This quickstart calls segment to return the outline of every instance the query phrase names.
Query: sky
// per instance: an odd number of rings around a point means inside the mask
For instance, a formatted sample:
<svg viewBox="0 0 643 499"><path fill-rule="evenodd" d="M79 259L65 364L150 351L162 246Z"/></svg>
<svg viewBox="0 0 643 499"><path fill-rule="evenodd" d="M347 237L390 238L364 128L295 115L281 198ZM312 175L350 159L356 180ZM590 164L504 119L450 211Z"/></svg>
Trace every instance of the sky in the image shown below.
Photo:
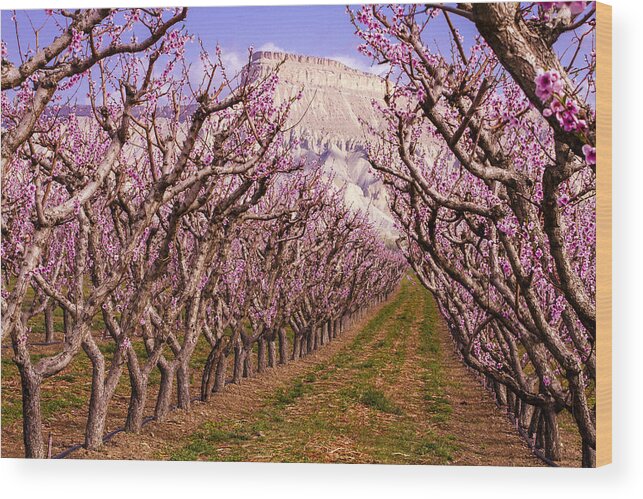
<svg viewBox="0 0 643 499"><path fill-rule="evenodd" d="M357 48L360 43L343 5L316 5L311 6L190 7L185 24L188 32L201 39L206 48L213 51L217 43L221 45L226 65L229 71L239 70L247 59L248 47L253 46L255 50L272 50L335 59L357 69L375 73L382 72L382 68L372 67L370 60L358 53ZM33 40L32 25L38 28L43 25L40 36L41 44L54 36L55 27L42 10L17 10L16 14L23 51L28 40ZM6 43L10 55L15 54L17 46L15 28L12 21L13 11L2 10L2 40ZM432 37L446 39L446 26L437 21L432 27ZM199 45L193 42L188 48L188 59L198 60ZM460 28L465 36L473 33L473 28L465 23Z"/></svg>
<svg viewBox="0 0 643 499"><path fill-rule="evenodd" d="M228 62L234 63L237 55L243 62L248 47L252 46L257 50L271 50L337 59L359 69L370 70L370 62L356 51L360 41L355 34L344 6L334 5L320 6L258 7L234 7L198 8L189 13L187 24L189 31L196 33L202 38L206 47L214 47L218 41Z"/></svg>
<svg viewBox="0 0 643 499"><path fill-rule="evenodd" d="M184 25L190 34L201 40L205 48L213 54L217 43L221 46L227 74L235 75L247 61L249 47L259 50L277 51L335 59L359 70L382 75L387 69L371 65L371 61L359 53L357 49L361 42L355 33L344 5L329 5L289 6L191 7ZM15 14L18 24L18 38L12 18L15 11L2 10L1 18L2 38L7 47L10 59L16 64L17 45L19 37L23 53L34 38L32 26L39 30L40 44L49 43L58 32L52 17L45 14L44 10L16 10ZM450 49L450 33L442 16L437 16L423 34L423 41L431 49L439 47L442 54L447 56ZM463 36L465 49L473 42L477 31L472 23L457 16L450 17ZM192 62L195 72L200 73L199 42L188 43L186 54L188 62ZM200 76L195 74L195 81L200 81ZM564 39L560 45L566 46Z"/></svg>

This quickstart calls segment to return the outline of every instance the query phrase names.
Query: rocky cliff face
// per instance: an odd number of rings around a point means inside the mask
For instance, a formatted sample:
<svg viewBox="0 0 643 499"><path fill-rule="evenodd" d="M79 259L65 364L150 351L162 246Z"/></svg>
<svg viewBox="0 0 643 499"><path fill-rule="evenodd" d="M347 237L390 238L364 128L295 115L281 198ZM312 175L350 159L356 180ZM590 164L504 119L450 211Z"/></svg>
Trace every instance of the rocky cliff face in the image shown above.
<svg viewBox="0 0 643 499"><path fill-rule="evenodd" d="M332 175L337 186L346 186L346 200L358 209L366 210L385 235L390 235L393 231L392 219L388 210L384 185L371 171L365 155L365 131L360 119L373 122L379 118L372 105L373 99L382 101L385 91L384 82L381 78L358 71L336 61L320 58L272 52L256 52L253 57L252 66L260 75L270 73L280 62L279 74L280 82L276 94L277 101L284 101L302 91L302 98L293 105L290 119L292 123L291 138L300 140L299 153L313 162L320 162L327 173Z"/></svg>

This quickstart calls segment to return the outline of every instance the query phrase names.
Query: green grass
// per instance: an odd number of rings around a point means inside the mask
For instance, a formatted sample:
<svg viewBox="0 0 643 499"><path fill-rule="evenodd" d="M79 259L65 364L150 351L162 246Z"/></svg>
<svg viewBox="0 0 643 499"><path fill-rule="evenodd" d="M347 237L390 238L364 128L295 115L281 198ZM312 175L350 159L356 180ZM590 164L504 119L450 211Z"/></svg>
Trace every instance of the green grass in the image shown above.
<svg viewBox="0 0 643 499"><path fill-rule="evenodd" d="M177 461L192 461L197 460L202 457L212 458L218 454L218 446L222 444L227 444L246 441L252 437L242 428L225 429L223 425L212 422L207 422L201 426L200 431L192 435L188 444L170 456L170 460Z"/></svg>
<svg viewBox="0 0 643 499"><path fill-rule="evenodd" d="M451 404L446 395L445 387L447 383L441 361L441 355L439 343L436 337L437 309L432 297L425 302L422 324L422 331L419 348L424 360L424 370L423 374L424 386L424 392L423 397L427 404L427 410L433 422L438 423L443 423L447 422L453 411Z"/></svg>
<svg viewBox="0 0 643 499"><path fill-rule="evenodd" d="M303 380L297 379L292 385L287 388L279 389L274 396L274 405L276 409L282 409L291 404L304 395L309 390Z"/></svg>
<svg viewBox="0 0 643 499"><path fill-rule="evenodd" d="M18 370L14 362L9 358L3 357L1 362L2 366L2 403L1 407L2 425L7 426L15 423L21 420L22 416L22 402L19 391L14 392L6 389L7 381L11 379L18 379L19 375ZM18 381L18 391L20 385Z"/></svg>
<svg viewBox="0 0 643 499"><path fill-rule="evenodd" d="M359 402L368 407L373 408L385 413L398 415L402 414L401 409L390 400L382 391L372 387L369 387L358 396Z"/></svg>
<svg viewBox="0 0 643 499"><path fill-rule="evenodd" d="M442 436L432 433L420 440L417 445L418 445L416 452L424 456L431 456L442 461L450 462L454 460L454 456L457 452L459 448L456 443L456 437L452 435Z"/></svg>
<svg viewBox="0 0 643 499"><path fill-rule="evenodd" d="M2 423L4 425L10 425L16 422L21 420L22 416L22 404L21 400L15 400L3 401L1 409Z"/></svg>
<svg viewBox="0 0 643 499"><path fill-rule="evenodd" d="M61 415L58 413L72 409L80 409L85 407L87 403L87 397L82 397L73 392L69 391L64 397L51 397L51 394L47 394L47 397L43 396L41 404L41 411L44 418L48 418L54 415Z"/></svg>
<svg viewBox="0 0 643 499"><path fill-rule="evenodd" d="M169 455L171 460L181 460L204 459L222 461L240 461L248 458L241 449L234 445L239 443L238 435L243 435L249 438L256 438L257 434L273 434L284 428L283 411L306 395L315 392L315 381L326 380L339 370L354 368L355 353L362 349L371 342L386 320L400 304L399 298L384 307L354 338L349 348L342 349L327 363L316 364L305 374L293 380L285 387L277 389L268 398L267 408L255 414L254 420L246 425L246 431L241 430L236 422L228 421L220 421L214 424L221 432L217 436L228 437L216 442L227 450L222 452L208 440L208 426L214 423L206 423L187 439L183 446ZM288 422L287 429L293 432L293 445L283 448L284 460L291 462L308 462L309 458L296 443L295 434L305 439L319 431L333 432L340 430L327 418L319 413L303 421ZM347 400L340 401L340 409L345 409ZM391 410L391 405L385 405L386 409Z"/></svg>

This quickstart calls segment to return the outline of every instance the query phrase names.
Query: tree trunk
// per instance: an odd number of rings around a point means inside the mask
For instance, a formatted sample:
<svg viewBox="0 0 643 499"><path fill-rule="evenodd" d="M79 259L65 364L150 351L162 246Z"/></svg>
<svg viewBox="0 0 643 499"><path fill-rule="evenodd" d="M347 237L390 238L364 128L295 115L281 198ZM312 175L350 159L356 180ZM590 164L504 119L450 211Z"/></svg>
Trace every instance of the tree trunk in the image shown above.
<svg viewBox="0 0 643 499"><path fill-rule="evenodd" d="M280 328L278 332L279 348L279 364L285 364L287 361L287 351L288 347L287 342L288 342L285 328Z"/></svg>
<svg viewBox="0 0 643 499"><path fill-rule="evenodd" d="M306 344L306 354L307 354L313 351L314 347L315 340L314 335L314 328L311 327L307 329L306 334L307 339Z"/></svg>
<svg viewBox="0 0 643 499"><path fill-rule="evenodd" d="M64 334L66 335L73 327L73 320L70 313L65 309L63 309L63 322Z"/></svg>
<svg viewBox="0 0 643 499"><path fill-rule="evenodd" d="M131 381L132 391L130 398L127 417L125 427L125 431L133 433L139 433L142 428L147 392L147 388L146 383L135 381Z"/></svg>
<svg viewBox="0 0 643 499"><path fill-rule="evenodd" d="M535 447L539 449L545 449L545 427L543 411L541 410L539 418L537 427L535 443Z"/></svg>
<svg viewBox="0 0 643 499"><path fill-rule="evenodd" d="M46 306L44 310L45 330L45 343L50 344L55 341L54 313L54 305L50 299L49 302Z"/></svg>
<svg viewBox="0 0 643 499"><path fill-rule="evenodd" d="M590 467L592 468L596 466L595 457L595 449L588 444L584 442L582 446L582 467Z"/></svg>
<svg viewBox="0 0 643 499"><path fill-rule="evenodd" d="M233 383L240 384L242 375L243 374L244 356L245 352L240 342L236 342L234 349L234 362L233 379Z"/></svg>
<svg viewBox="0 0 643 499"><path fill-rule="evenodd" d="M528 435L531 440L532 438L535 446L537 430L538 432L538 426L540 421L541 413L541 408L536 406L532 414L530 423L528 429Z"/></svg>
<svg viewBox="0 0 643 499"><path fill-rule="evenodd" d="M159 359L158 367L160 371L160 384L155 407L155 417L157 421L164 421L170 413L176 367L173 362L169 362L163 358Z"/></svg>
<svg viewBox="0 0 643 499"><path fill-rule="evenodd" d="M31 367L18 364L18 368L20 373L22 390L23 416L23 438L25 449L25 457L41 459L45 457L45 448L42 427L41 409L40 408L42 377L36 373Z"/></svg>
<svg viewBox="0 0 643 499"><path fill-rule="evenodd" d="M298 334L295 331L295 335L293 339L293 349L292 353L291 360L297 360L300 358L301 354L301 345L302 337Z"/></svg>
<svg viewBox="0 0 643 499"><path fill-rule="evenodd" d="M254 373L252 354L252 346L248 346L246 349L245 345L243 348L245 352L244 356L243 365L243 377L249 378L253 377Z"/></svg>
<svg viewBox="0 0 643 499"><path fill-rule="evenodd" d="M103 446L103 436L105 431L105 427L107 408L107 404L104 398L103 390L102 386L104 382L102 377L93 376L89 408L85 432L85 440L84 447L90 450L96 450Z"/></svg>
<svg viewBox="0 0 643 499"><path fill-rule="evenodd" d="M92 450L96 450L102 447L108 408L122 372L121 353L118 349L114 355L109 372L105 374L105 358L91 336L83 342L83 348L92 363L92 378L91 393L85 433L85 448Z"/></svg>
<svg viewBox="0 0 643 499"><path fill-rule="evenodd" d="M520 424L523 428L527 428L529 426L534 408L531 404L521 401L520 408Z"/></svg>
<svg viewBox="0 0 643 499"><path fill-rule="evenodd" d="M496 383L495 386L496 395L498 403L501 407L505 407L507 403L506 388L503 384L499 383Z"/></svg>
<svg viewBox="0 0 643 499"><path fill-rule="evenodd" d="M216 373L215 384L214 382L213 392L220 392L224 389L226 384L227 368L227 356L225 351L223 351L220 356L217 366Z"/></svg>
<svg viewBox="0 0 643 499"><path fill-rule="evenodd" d="M200 397L202 401L207 401L213 391L218 363L221 353L217 347L219 343L219 342L211 349L203 369L201 385Z"/></svg>
<svg viewBox="0 0 643 499"><path fill-rule="evenodd" d="M178 408L189 411L191 406L190 385L190 377L189 358L185 359L179 365L176 372L177 388Z"/></svg>
<svg viewBox="0 0 643 499"><path fill-rule="evenodd" d="M272 368L276 367L277 363L276 344L275 337L274 339L274 334L273 332L273 337L269 340L268 341L268 366Z"/></svg>
<svg viewBox="0 0 643 499"><path fill-rule="evenodd" d="M147 378L140 369L136 355L130 345L127 355L129 376L130 380L131 392L125 428L126 432L138 433L142 428L147 392Z"/></svg>
<svg viewBox="0 0 643 499"><path fill-rule="evenodd" d="M267 347L265 338L261 337L257 343L258 346L257 351L257 373L262 373L266 371L267 365Z"/></svg>
<svg viewBox="0 0 643 499"><path fill-rule="evenodd" d="M545 456L553 461L559 461L562 457L559 429L556 412L553 407L546 407L543 411L544 419L545 439L544 437L545 445Z"/></svg>
<svg viewBox="0 0 643 499"><path fill-rule="evenodd" d="M507 390L507 411L511 412L513 410L514 402L514 401L516 397L514 394L514 392L508 389Z"/></svg>

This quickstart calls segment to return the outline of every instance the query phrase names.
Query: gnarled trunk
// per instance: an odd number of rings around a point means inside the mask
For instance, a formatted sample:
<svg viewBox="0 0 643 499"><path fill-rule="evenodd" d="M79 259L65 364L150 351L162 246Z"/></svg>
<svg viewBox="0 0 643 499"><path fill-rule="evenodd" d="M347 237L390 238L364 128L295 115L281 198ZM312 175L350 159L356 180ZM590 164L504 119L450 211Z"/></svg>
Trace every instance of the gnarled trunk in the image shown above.
<svg viewBox="0 0 643 499"><path fill-rule="evenodd" d="M92 450L98 450L103 444L108 407L122 373L121 351L117 349L111 362L109 372L105 374L105 358L92 337L89 334L83 343L83 349L88 356L92 364L92 378L91 393L85 433L85 448Z"/></svg>
<svg viewBox="0 0 643 499"><path fill-rule="evenodd" d="M23 412L23 438L25 450L25 457L42 459L46 457L43 433L42 429L41 406L41 391L42 377L35 372L31 365L26 365L17 363L21 379Z"/></svg>
<svg viewBox="0 0 643 499"><path fill-rule="evenodd" d="M268 366L273 368L277 365L276 342L274 336L274 332L272 338L268 340Z"/></svg>
<svg viewBox="0 0 643 499"><path fill-rule="evenodd" d="M265 338L261 337L257 342L258 347L257 350L257 373L262 373L266 371L267 365L267 347Z"/></svg>
<svg viewBox="0 0 643 499"><path fill-rule="evenodd" d="M217 365L216 376L214 385L213 392L218 392L222 391L225 387L226 383L227 369L227 355L223 351L219 358L219 361Z"/></svg>
<svg viewBox="0 0 643 499"><path fill-rule="evenodd" d="M287 361L287 356L288 342L285 328L280 328L278 332L279 350L279 364L285 364Z"/></svg>
<svg viewBox="0 0 643 499"><path fill-rule="evenodd" d="M234 358L233 379L233 383L240 384L243 373L243 369L245 357L245 351L242 346L240 341L236 341L234 348Z"/></svg>
<svg viewBox="0 0 643 499"><path fill-rule="evenodd" d="M296 332L293 341L293 350L291 358L293 360L297 360L301 357L302 353L302 348L303 336L302 336Z"/></svg>
<svg viewBox="0 0 643 499"><path fill-rule="evenodd" d="M54 342L55 340L54 311L54 305L50 299L44 310L44 315L45 343L50 344Z"/></svg>
<svg viewBox="0 0 643 499"><path fill-rule="evenodd" d="M141 370L135 353L130 346L127 354L128 362L128 368L130 381L131 391L126 422L125 427L125 431L133 433L138 433L142 428L144 416L144 412L147 395L147 376Z"/></svg>
<svg viewBox="0 0 643 499"><path fill-rule="evenodd" d="M176 365L172 362L168 362L165 358L161 357L158 363L158 367L160 371L160 384L155 407L155 417L157 421L164 421L170 413L174 379L176 371Z"/></svg>
<svg viewBox="0 0 643 499"><path fill-rule="evenodd" d="M545 436L544 434L545 452L545 456L553 461L559 461L562 457L562 453L559 429L556 412L553 407L547 407L543 409L544 424Z"/></svg>
<svg viewBox="0 0 643 499"><path fill-rule="evenodd" d="M584 442L582 446L582 466L585 467L592 467L592 468L596 466L596 450L589 444Z"/></svg>
<svg viewBox="0 0 643 499"><path fill-rule="evenodd" d="M308 327L306 331L306 351L305 353L307 354L313 351L315 346L314 329L315 328L309 327Z"/></svg>
<svg viewBox="0 0 643 499"><path fill-rule="evenodd" d="M254 376L254 369L252 360L252 347L247 348L244 346L243 348L245 353L243 360L243 377L249 378Z"/></svg>
<svg viewBox="0 0 643 499"><path fill-rule="evenodd" d="M211 392L220 391L215 389L220 373L219 373L221 361L225 362L225 343L224 339L218 339L212 349L204 366L201 387L201 400L205 401L209 399ZM225 377L223 380L225 384Z"/></svg>
<svg viewBox="0 0 643 499"><path fill-rule="evenodd" d="M180 363L176 371L178 408L188 411L190 410L191 403L190 388L190 378L189 357L188 357Z"/></svg>

